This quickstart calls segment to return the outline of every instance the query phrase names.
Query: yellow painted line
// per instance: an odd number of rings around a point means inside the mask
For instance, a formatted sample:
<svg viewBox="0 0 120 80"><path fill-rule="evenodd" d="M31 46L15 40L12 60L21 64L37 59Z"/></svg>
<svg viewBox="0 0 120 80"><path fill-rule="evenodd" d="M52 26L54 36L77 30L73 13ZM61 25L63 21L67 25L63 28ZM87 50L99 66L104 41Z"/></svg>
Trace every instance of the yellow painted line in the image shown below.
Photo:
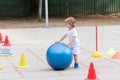
<svg viewBox="0 0 120 80"><path fill-rule="evenodd" d="M0 60L6 60L15 58L15 56L2 56L1 55Z"/></svg>

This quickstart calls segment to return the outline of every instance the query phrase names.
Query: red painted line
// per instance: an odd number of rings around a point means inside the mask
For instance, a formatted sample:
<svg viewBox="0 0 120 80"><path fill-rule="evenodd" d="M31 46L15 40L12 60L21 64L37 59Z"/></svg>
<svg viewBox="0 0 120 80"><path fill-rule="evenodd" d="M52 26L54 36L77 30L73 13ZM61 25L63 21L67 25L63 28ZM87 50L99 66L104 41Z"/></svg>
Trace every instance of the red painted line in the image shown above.
<svg viewBox="0 0 120 80"><path fill-rule="evenodd" d="M48 77L60 77L56 75L48 75L46 76L34 76L36 77L32 76L26 78L35 78ZM65 76L78 76L82 74L71 74L69 75L62 75L62 77Z"/></svg>
<svg viewBox="0 0 120 80"><path fill-rule="evenodd" d="M120 63L118 63L107 58L103 56L102 58L107 61L112 62L115 64L119 65L120 67ZM81 49L87 52L87 53L91 53L93 51L89 51L83 48L79 48Z"/></svg>
<svg viewBox="0 0 120 80"><path fill-rule="evenodd" d="M87 50L87 49L80 47L80 49L88 53L90 53L92 52Z"/></svg>
<svg viewBox="0 0 120 80"><path fill-rule="evenodd" d="M85 67L87 67L87 68L89 67L85 64L81 62L78 62Z"/></svg>
<svg viewBox="0 0 120 80"><path fill-rule="evenodd" d="M48 77L61 77L58 75L44 75L40 76L31 76L25 77L26 80L28 78L37 78L46 77L50 78ZM65 74L67 75L62 75L62 77L67 76L71 76L69 77L73 76L76 76L83 75L85 74L68 74L70 75ZM17 78L19 77L15 78L11 78L11 80L12 80L15 79L13 80L20 79L24 79L24 78L21 77L22 78ZM10 80L9 78L8 80Z"/></svg>
<svg viewBox="0 0 120 80"><path fill-rule="evenodd" d="M88 53L92 53L92 52L87 50L87 49L81 47L80 49L81 49ZM81 64L85 67L89 68L88 65L85 64L81 62L78 62ZM97 73L102 74L101 72L97 71L96 70Z"/></svg>
<svg viewBox="0 0 120 80"><path fill-rule="evenodd" d="M41 58L31 50L29 49L27 49L34 57L44 62L44 63L46 62L41 59L43 58Z"/></svg>
<svg viewBox="0 0 120 80"><path fill-rule="evenodd" d="M118 63L107 58L103 57L103 59L105 59L107 61L112 62L120 66L120 63Z"/></svg>
<svg viewBox="0 0 120 80"><path fill-rule="evenodd" d="M33 54L32 55L36 57L38 59L44 62L44 64L46 64L45 61L43 61L37 54L36 56L36 52L35 54L32 50L28 49L29 52ZM55 71L59 74L58 75L62 76L64 75L60 72L58 71Z"/></svg>
<svg viewBox="0 0 120 80"><path fill-rule="evenodd" d="M57 72L59 76L65 76L65 75L58 71L55 72Z"/></svg>
<svg viewBox="0 0 120 80"><path fill-rule="evenodd" d="M81 62L78 62L84 66L84 67L89 68L88 65L85 64ZM96 70L96 71L98 74L102 74L102 73Z"/></svg>
<svg viewBox="0 0 120 80"><path fill-rule="evenodd" d="M14 64L15 63L13 63L8 59L9 62L13 67L18 74L22 77L24 77L24 76L20 70L18 70Z"/></svg>

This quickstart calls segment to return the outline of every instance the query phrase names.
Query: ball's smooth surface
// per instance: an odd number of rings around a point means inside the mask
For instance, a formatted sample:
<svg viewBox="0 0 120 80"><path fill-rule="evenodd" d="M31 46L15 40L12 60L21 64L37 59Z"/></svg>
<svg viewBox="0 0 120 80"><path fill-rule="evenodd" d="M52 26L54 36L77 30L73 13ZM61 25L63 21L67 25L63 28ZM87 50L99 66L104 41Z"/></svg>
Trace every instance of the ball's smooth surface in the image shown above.
<svg viewBox="0 0 120 80"><path fill-rule="evenodd" d="M70 48L63 43L56 43L52 45L48 48L46 55L47 61L48 63L53 69L58 70L63 70L69 67L72 61L72 56L73 58L72 53L72 52Z"/></svg>

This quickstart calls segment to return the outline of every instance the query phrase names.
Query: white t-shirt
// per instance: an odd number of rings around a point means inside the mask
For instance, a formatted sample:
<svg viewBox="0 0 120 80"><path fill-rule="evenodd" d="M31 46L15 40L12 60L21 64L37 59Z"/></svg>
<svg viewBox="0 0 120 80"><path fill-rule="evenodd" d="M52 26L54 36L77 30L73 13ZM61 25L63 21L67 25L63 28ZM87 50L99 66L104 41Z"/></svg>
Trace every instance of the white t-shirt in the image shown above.
<svg viewBox="0 0 120 80"><path fill-rule="evenodd" d="M76 36L75 41L69 46L72 47L80 47L80 44L77 31L74 27L73 29L69 30L67 28L67 32L66 30L65 34L68 38L68 39L70 42L73 37L74 36Z"/></svg>

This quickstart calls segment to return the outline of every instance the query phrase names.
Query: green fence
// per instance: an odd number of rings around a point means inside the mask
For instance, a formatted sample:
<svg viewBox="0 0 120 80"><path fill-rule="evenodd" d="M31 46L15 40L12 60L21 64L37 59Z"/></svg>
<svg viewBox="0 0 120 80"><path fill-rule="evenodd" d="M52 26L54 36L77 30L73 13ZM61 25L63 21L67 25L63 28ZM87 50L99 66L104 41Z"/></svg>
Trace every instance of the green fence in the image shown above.
<svg viewBox="0 0 120 80"><path fill-rule="evenodd" d="M49 15L52 16L64 16L77 15L81 15L96 14L107 14L116 13L120 13L120 0L48 0L49 2ZM44 7L43 9L43 15L44 13ZM43 8L44 6L44 1L43 3Z"/></svg>
<svg viewBox="0 0 120 80"><path fill-rule="evenodd" d="M0 17L15 17L28 16L30 13L30 9L29 5L28 0L0 0Z"/></svg>
<svg viewBox="0 0 120 80"><path fill-rule="evenodd" d="M48 0L49 8L49 16L69 16L80 15L84 15L93 14L91 15L98 14L105 14L120 13L120 0ZM30 16L37 16L38 14L38 10L39 0L0 0L0 17L13 17ZM45 13L45 0L43 0L43 10L42 12L44 17Z"/></svg>

